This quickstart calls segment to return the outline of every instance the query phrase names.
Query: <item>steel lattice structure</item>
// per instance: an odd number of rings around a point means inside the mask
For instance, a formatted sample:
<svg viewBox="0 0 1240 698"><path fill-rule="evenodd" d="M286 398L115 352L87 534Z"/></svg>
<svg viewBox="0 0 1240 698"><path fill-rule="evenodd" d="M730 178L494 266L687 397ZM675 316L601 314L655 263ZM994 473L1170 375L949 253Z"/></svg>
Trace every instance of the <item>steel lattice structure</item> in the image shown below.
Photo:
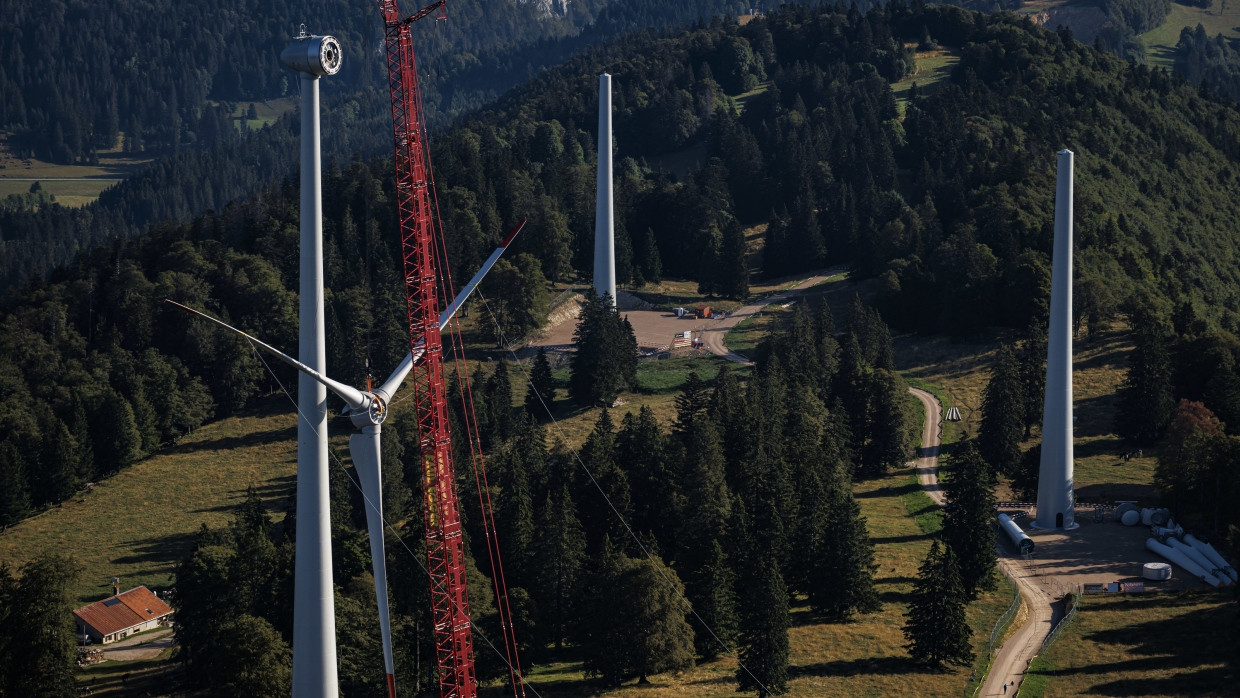
<svg viewBox="0 0 1240 698"><path fill-rule="evenodd" d="M383 18L392 112L395 161L395 184L411 347L424 347L424 358L410 373L418 420L422 459L425 539L440 695L458 697L475 696L477 691L465 573L465 553L454 476L443 365L443 347L439 323L438 276L435 255L435 227L420 95L410 25L444 6L442 0L407 18L402 18L394 0L379 0Z"/></svg>

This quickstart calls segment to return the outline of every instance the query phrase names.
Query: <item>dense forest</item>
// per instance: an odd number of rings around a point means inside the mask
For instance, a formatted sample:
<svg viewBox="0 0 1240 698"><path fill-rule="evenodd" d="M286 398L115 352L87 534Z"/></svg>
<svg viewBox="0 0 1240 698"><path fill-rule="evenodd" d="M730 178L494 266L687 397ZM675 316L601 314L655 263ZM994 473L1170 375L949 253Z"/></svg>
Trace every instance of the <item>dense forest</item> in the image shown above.
<svg viewBox="0 0 1240 698"><path fill-rule="evenodd" d="M633 286L666 274L694 278L707 293L743 297L749 268L774 276L845 262L858 278L877 278L877 310L855 302L839 332L828 312L803 308L755 354L759 366L746 383L725 372L710 385L691 380L670 430L646 414L603 414L578 455L548 442L528 410L514 407L507 364L476 374L477 391L513 587L532 658L567 643L581 649L587 671L608 683L677 667L739 645L744 663L773 668L755 681L779 686L790 590L803 593L820 617L837 621L873 609L868 537L848 483L903 462L909 451L904 385L892 371L889 324L899 329L960 335L1045 324L1055 149L1077 151L1077 319L1086 336L1120 317L1140 331L1119 432L1139 444L1170 433L1179 445L1157 475L1167 495L1204 511L1218 528L1231 522L1222 489L1240 421L1240 270L1230 226L1240 207L1235 169L1240 113L1177 78L1130 63L1011 17L897 3L870 11L789 5L747 24L716 20L673 34L647 32L591 49L459 123L433 143L442 217L456 277L469 273L515 219L528 214L531 224L487 294L518 299L503 332L519 335L545 314L545 282L587 278L592 220L596 74L615 74L618 279ZM246 344L160 306L166 296L206 309L278 346L291 347L296 333L297 185L286 180L188 222L151 225L141 237L98 246L12 300L0 320L0 524L8 525L153 452L214 416L232 414L278 386ZM203 531L178 572L178 609L221 620L182 631L189 671L227 693L280 692L291 625L286 593L296 512L275 524L251 500L228 529ZM329 365L339 380L361 382L366 359L389 366L407 350L394 230L389 161L358 157L325 168L324 203ZM361 663L375 641L360 504L344 469L335 469L333 520L345 683L360 694L382 686L377 667ZM2 229L67 244L84 221L132 225L103 202L85 211L6 211ZM410 511L418 486L416 440L396 412L386 454L392 520ZM902 115L889 85L917 68L912 46L926 36L961 54L945 83L914 91ZM618 603L671 574L723 643L691 624L675 594L650 607ZM403 646L414 649L429 626L419 584L394 594ZM1028 430L1028 365L1016 357L1041 340L1032 334L1013 356L1015 425ZM952 540L925 564L926 575L981 566ZM139 178L113 195L156 216L152 181ZM431 664L414 650L400 659L408 690L424 685ZM483 628L495 620L484 577L470 591ZM600 488L632 523L645 552L597 502ZM420 580L415 551L392 558L393 573ZM761 256L751 258L742 233L765 223ZM226 146L259 161L271 152L230 136ZM224 151L212 149L167 160L169 171ZM1000 441L982 439L983 460L1012 454ZM639 643L632 628L658 626L662 644ZM483 546L478 513L465 510L472 545ZM688 153L701 165L674 172L668 163ZM620 632L602 633L584 619L606 618ZM244 661L263 661L272 671L238 673ZM412 515L405 538L413 547L419 523ZM793 557L791 539L818 552ZM910 633L935 623L911 618ZM1022 465L990 463L1006 475Z"/></svg>
<svg viewBox="0 0 1240 698"><path fill-rule="evenodd" d="M1045 316L1051 219L1051 155L1064 144L1078 150L1077 320L1087 331L1141 308L1226 338L1237 330L1240 285L1234 242L1223 228L1240 206L1233 166L1239 115L1178 81L1008 18L985 17L949 8L893 7L865 14L792 6L741 27L723 20L691 29L679 39L650 33L586 52L434 141L443 222L457 279L473 270L514 219L531 218L494 295L529 300L506 311L510 340L537 325L542 282L586 277L592 248L595 74L604 68L616 74L618 280L635 285L667 273L696 279L706 292L743 297L748 260L742 227L767 221L761 271L774 276L842 262L879 281L878 306L896 328L966 335L990 326L1027 327ZM4 316L4 434L15 447L4 477L24 479L29 497L6 505L5 521L64 498L79 484L122 467L208 419L239 408L272 386L246 347L167 314L157 299L172 296L210 310L282 347L293 344L297 217L294 184L287 182L191 223L159 225L141 239L100 248L26 293ZM403 354L399 283L393 250L390 169L383 160L354 160L324 172L330 364L339 378L358 379L366 356L384 366ZM911 100L901 121L888 83L914 67L904 39L928 34L963 53L949 83ZM688 151L700 153L701 167L678 178L658 165L661 157ZM27 221L31 237L57 217L45 208Z"/></svg>
<svg viewBox="0 0 1240 698"><path fill-rule="evenodd" d="M564 645L574 645L587 673L610 685L738 651L753 674L737 673L742 688L751 680L777 689L786 680L787 610L791 593L805 594L817 615L832 623L877 610L872 544L851 487L852 478L879 475L911 454L912 420L904 382L890 370L890 335L877 313L857 302L848 313L846 331L837 336L830 309L801 307L786 328L764 345L754 378L742 383L724 367L711 385L690 374L669 431L648 408L617 418L604 409L584 444L576 452L546 440L547 409L514 406L513 386L521 374L503 361L475 374L473 391L509 587L527 665L550 661ZM287 675L292 610L288 606L295 510L276 527L253 496L225 530L203 530L178 570L176 592L181 645L194 683L248 696L279 693L248 681ZM421 518L411 515L421 475L418 437L409 414L398 412L384 451L392 471L384 503L387 519L405 522L400 535L411 549L393 541L389 551L401 687L407 692L429 686L434 664L424 574L416 565ZM362 659L374 648L376 628L360 497L344 469L333 468L333 533L343 687L368 696L383 686L382 665ZM494 605L485 576L471 567L470 603L483 635L497 635ZM461 496L472 560L486 561L485 539L476 498ZM496 677L503 664L479 641L480 674ZM462 493L472 489L463 440L457 440ZM231 639L241 629L262 639L265 646ZM610 305L594 301L597 313L616 315ZM783 643L783 660L771 657L769 647ZM984 586L990 571L970 578Z"/></svg>
<svg viewBox="0 0 1240 698"><path fill-rule="evenodd" d="M104 9L77 0L70 3L12 3L0 11L0 48L17 60L0 67L0 132L9 131L17 153L63 162L92 162L99 149L114 147L158 156L155 164L105 192L98 202L81 211L37 204L0 206L0 297L108 241L135 237L151 223L191 218L243 198L296 173L296 118L285 118L264 129L238 131L229 119L236 105L296 94L296 77L278 65L278 53L307 17L321 18L309 30L338 35L347 53L342 74L324 82L324 153L340 160L389 152L390 117L384 61L380 60L381 22L374 3L311 2L304 16L296 4L215 3L209 7L151 7L138 3L115 3ZM651 0L580 0L552 3L487 0L450 4L448 22L427 21L415 31L420 67L431 75L421 87L431 125L486 104L505 91L587 47L645 27L677 27L720 13L733 14L763 3L717 0L664 3ZM92 65L89 80L79 66ZM176 37L153 42L149 36Z"/></svg>

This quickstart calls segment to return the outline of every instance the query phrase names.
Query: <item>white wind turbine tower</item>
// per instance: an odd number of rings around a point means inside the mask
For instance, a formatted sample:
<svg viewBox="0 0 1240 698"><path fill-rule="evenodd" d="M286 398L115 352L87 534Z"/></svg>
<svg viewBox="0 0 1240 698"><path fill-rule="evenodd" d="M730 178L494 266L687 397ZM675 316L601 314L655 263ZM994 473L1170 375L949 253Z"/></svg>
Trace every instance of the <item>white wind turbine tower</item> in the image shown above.
<svg viewBox="0 0 1240 698"><path fill-rule="evenodd" d="M359 390L328 377L321 372L262 341L211 316L166 298L166 303L212 322L246 339L258 348L300 371L304 379L333 392L347 404L342 413L349 418L358 431L350 437L350 453L359 478L366 506L366 514L382 639L389 697L395 698L395 690L384 543L384 521L382 509L381 442L381 425L388 415L388 406L410 371L423 355L421 347L414 347L379 388ZM441 312L438 322L442 331L524 226L524 218L511 231L447 308ZM321 433L326 440L326 428Z"/></svg>
<svg viewBox="0 0 1240 698"><path fill-rule="evenodd" d="M298 386L298 445L297 508L305 523L295 545L293 695L299 698L312 696L335 697L338 693L327 462L327 420L325 388L302 376ZM300 74L300 189L299 359L313 372L325 370L325 353L319 112L319 78L339 72L343 53L336 39L329 36L309 36L302 25L300 33L281 54L281 63Z"/></svg>

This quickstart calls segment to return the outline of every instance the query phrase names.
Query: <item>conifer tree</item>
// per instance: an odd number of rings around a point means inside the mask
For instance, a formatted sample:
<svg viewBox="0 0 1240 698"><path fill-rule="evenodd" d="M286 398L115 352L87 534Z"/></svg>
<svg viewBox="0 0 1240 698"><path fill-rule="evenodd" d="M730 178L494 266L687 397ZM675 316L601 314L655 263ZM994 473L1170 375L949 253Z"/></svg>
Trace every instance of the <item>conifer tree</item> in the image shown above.
<svg viewBox="0 0 1240 698"><path fill-rule="evenodd" d="M628 412L622 421L622 426L616 437L616 461L624 469L630 485L633 514L632 524L634 531L652 533L664 547L673 543L676 514L681 508L681 481L669 468L667 441L652 410L644 405L637 415Z"/></svg>
<svg viewBox="0 0 1240 698"><path fill-rule="evenodd" d="M90 434L89 422L84 402L80 396L75 394L73 398L72 410L67 424L71 434L77 445L77 478L79 482L92 482L95 475L95 466L93 445Z"/></svg>
<svg viewBox="0 0 1240 698"><path fill-rule="evenodd" d="M736 641L738 630L738 615L734 573L730 567L720 540L711 540L709 550L702 559L702 563L689 577L686 587L686 594L696 615L691 624L696 633L694 643L697 653L708 661L731 651Z"/></svg>
<svg viewBox="0 0 1240 698"><path fill-rule="evenodd" d="M572 355L569 394L579 406L610 405L621 391L632 385L635 379L637 362L637 344L631 325L626 318L621 317L613 306L609 295L597 296L592 289L588 289L579 322L574 334L575 351Z"/></svg>
<svg viewBox="0 0 1240 698"><path fill-rule="evenodd" d="M683 585L673 571L656 556L634 560L616 550L605 540L598 569L586 579L576 629L577 638L583 652L583 667L587 675L600 677L607 685L615 686L628 677L637 676L640 683L647 683L648 674L691 667L693 663L693 632L686 620L690 607L684 596Z"/></svg>
<svg viewBox="0 0 1240 698"><path fill-rule="evenodd" d="M128 466L137 460L140 455L141 439L131 406L115 390L107 390L92 419L91 438L94 445L97 470L104 474L114 473Z"/></svg>
<svg viewBox="0 0 1240 698"><path fill-rule="evenodd" d="M495 368L485 385L485 399L490 420L490 427L493 433L489 436L494 444L505 440L512 434L515 422L512 407L512 387L506 360L500 359L496 364Z"/></svg>
<svg viewBox="0 0 1240 698"><path fill-rule="evenodd" d="M499 536L506 573L513 586L528 586L534 569L532 558L535 533L533 503L529 470L530 440L518 436L508 440L502 447L493 462L491 470L495 473L493 481L499 490L495 506L496 530L503 533Z"/></svg>
<svg viewBox="0 0 1240 698"><path fill-rule="evenodd" d="M1044 327L1034 325L1028 329L1026 338L1021 344L1017 354L1017 360L1021 377L1024 411L1024 439L1031 439L1033 426L1040 425L1044 405L1047 347Z"/></svg>
<svg viewBox="0 0 1240 698"><path fill-rule="evenodd" d="M5 621L2 633L9 639L5 660L0 668L0 686L5 696L75 696L78 692L75 677L76 646L70 589L80 570L71 559L45 552L22 566L16 580L11 579L7 568L0 567L0 603L7 609L0 613Z"/></svg>
<svg viewBox="0 0 1240 698"><path fill-rule="evenodd" d="M535 539L534 550L535 568L539 574L538 582L531 586L540 611L541 623L546 639L558 650L562 648L569 624L575 610L574 605L585 560L586 537L576 513L576 508L566 485L549 494L540 514L538 524L539 536Z"/></svg>
<svg viewBox="0 0 1240 698"><path fill-rule="evenodd" d="M786 692L790 646L788 632L790 624L788 608L788 591L779 570L779 565L774 556L755 550L754 560L747 565L739 589L741 596L739 627L739 645L737 677L740 691L754 691L761 697Z"/></svg>
<svg viewBox="0 0 1240 698"><path fill-rule="evenodd" d="M40 416L41 445L37 456L38 468L32 482L35 501L40 504L52 504L66 500L73 495L77 487L77 466L78 462L76 444L64 423L59 420L45 403L41 403L35 407Z"/></svg>
<svg viewBox="0 0 1240 698"><path fill-rule="evenodd" d="M724 226L719 256L719 268L717 272L717 292L721 295L738 300L743 300L749 296L749 273L746 243L743 230L739 222L730 217Z"/></svg>
<svg viewBox="0 0 1240 698"><path fill-rule="evenodd" d="M631 490L627 475L617 464L615 458L615 428L608 411L603 410L593 430L582 447L580 453L581 461L591 476L577 477L576 500L582 508L582 522L586 532L590 550L598 551L604 537L608 536L622 547L627 545L629 538L625 523L632 521L632 507Z"/></svg>
<svg viewBox="0 0 1240 698"><path fill-rule="evenodd" d="M907 385L902 378L890 370L878 368L873 371L870 378L871 399L866 443L862 453L862 466L875 474L882 474L891 468L900 467L912 454L911 433L909 427Z"/></svg>
<svg viewBox="0 0 1240 698"><path fill-rule="evenodd" d="M676 420L673 426L673 432L679 437L683 438L684 433L692 418L698 414L705 412L710 403L712 393L704 381L700 377L696 371L690 371L685 383L681 389L681 393L674 398L674 403L676 410Z"/></svg>
<svg viewBox="0 0 1240 698"><path fill-rule="evenodd" d="M1133 321L1135 329L1135 346L1129 357L1129 369L1119 397L1116 431L1123 437L1141 444L1151 444L1161 437L1169 424L1175 404L1172 388L1172 368L1166 335L1158 321L1143 315Z"/></svg>
<svg viewBox="0 0 1240 698"><path fill-rule="evenodd" d="M957 556L964 590L969 599L976 599L980 591L995 588L996 536L993 521L996 499L994 492L995 475L978 451L973 441L966 441L951 455L951 466L945 487L947 505L944 509L942 538Z"/></svg>
<svg viewBox="0 0 1240 698"><path fill-rule="evenodd" d="M31 501L25 472L26 468L20 453L8 440L0 441L0 528L14 524L26 517L30 511Z"/></svg>
<svg viewBox="0 0 1240 698"><path fill-rule="evenodd" d="M971 644L971 632L965 614L967 604L965 592L961 583L959 567L950 546L941 546L939 541L935 540L920 568L906 615L904 634L907 641L905 647L915 661L940 669L947 663L966 666L972 662L974 655Z"/></svg>
<svg viewBox="0 0 1240 698"><path fill-rule="evenodd" d="M846 621L856 613L870 613L882 608L874 584L874 576L877 566L874 562L874 548L869 536L865 518L861 516L860 507L853 494L850 480L843 468L838 465L829 469L825 491L825 509L820 532L815 537L808 589L811 604L817 612L832 621Z"/></svg>
<svg viewBox="0 0 1240 698"><path fill-rule="evenodd" d="M555 396L555 382L547 355L544 347L540 347L536 355L531 369L530 378L531 385L527 391L524 403L526 411L537 420L543 420L548 416L548 412L553 408Z"/></svg>
<svg viewBox="0 0 1240 698"><path fill-rule="evenodd" d="M1004 345L999 348L983 398L981 422L978 437L978 450L987 463L997 472L1009 475L1015 472L1019 466L1021 457L1020 444L1024 428L1026 401L1019 368L1014 353L1009 345Z"/></svg>

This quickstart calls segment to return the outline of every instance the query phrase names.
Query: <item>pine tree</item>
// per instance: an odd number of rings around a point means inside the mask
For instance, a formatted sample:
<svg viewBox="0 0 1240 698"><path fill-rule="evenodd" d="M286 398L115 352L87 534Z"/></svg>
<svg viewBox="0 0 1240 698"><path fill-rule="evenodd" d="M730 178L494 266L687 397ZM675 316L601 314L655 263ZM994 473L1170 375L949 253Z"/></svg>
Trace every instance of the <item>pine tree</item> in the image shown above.
<svg viewBox="0 0 1240 698"><path fill-rule="evenodd" d="M874 574L877 569L874 559L874 548L867 529L866 520L861 514L860 507L853 494L850 480L841 466L830 468L825 489L825 514L811 554L813 561L810 571L809 598L815 610L831 621L846 621L856 613L870 613L880 610L881 606L874 584Z"/></svg>
<svg viewBox="0 0 1240 698"><path fill-rule="evenodd" d="M681 506L681 482L669 468L667 441L652 410L644 405L637 415L626 413L616 439L616 462L622 465L630 485L633 514L632 524L634 531L652 533L663 546L673 543L674 524Z"/></svg>
<svg viewBox="0 0 1240 698"><path fill-rule="evenodd" d="M730 218L724 227L719 256L719 268L717 272L717 292L721 295L738 300L743 300L749 296L749 273L746 243L743 230L738 221Z"/></svg>
<svg viewBox="0 0 1240 698"><path fill-rule="evenodd" d="M686 585L686 594L696 615L694 622L696 651L708 662L723 653L730 653L736 641L738 632L738 615L735 587L735 576L728 562L720 540L710 540L710 547L700 567L689 574L689 580Z"/></svg>
<svg viewBox="0 0 1240 698"><path fill-rule="evenodd" d="M868 418L868 434L862 454L862 467L872 474L884 474L888 469L902 466L912 454L911 434L909 424L907 393L907 385L901 377L888 369L875 369L870 376L871 403Z"/></svg>
<svg viewBox="0 0 1240 698"><path fill-rule="evenodd" d="M558 650L562 648L570 619L574 614L580 577L584 569L586 540L584 531L577 517L575 506L566 485L549 494L540 514L538 525L539 535L535 540L534 548L535 568L539 573L539 581L531 587L539 608L546 640Z"/></svg>
<svg viewBox="0 0 1240 698"><path fill-rule="evenodd" d="M966 441L951 455L949 475L945 484L947 505L944 509L942 538L957 555L963 588L969 599L976 599L980 591L993 589L995 585L996 545L995 528L992 521L996 504L994 473L979 453L973 441Z"/></svg>
<svg viewBox="0 0 1240 698"><path fill-rule="evenodd" d="M19 451L6 439L0 443L0 529L14 524L26 517L30 511L31 501L25 472L26 467Z"/></svg>
<svg viewBox="0 0 1240 698"><path fill-rule="evenodd" d="M637 359L637 344L631 325L626 318L621 317L612 305L610 295L598 296L589 288L574 338L576 351L572 354L569 393L574 402L581 406L610 405L621 392L635 382Z"/></svg>
<svg viewBox="0 0 1240 698"><path fill-rule="evenodd" d="M1004 345L999 348L983 398L981 423L978 436L978 451L996 472L1011 475L1019 467L1021 456L1020 444L1024 428L1026 401L1019 368L1014 353L1009 345Z"/></svg>
<svg viewBox="0 0 1240 698"><path fill-rule="evenodd" d="M512 400L512 387L506 360L500 359L496 364L495 369L485 384L484 397L487 404L487 411L490 417L491 439L494 444L505 440L512 434L515 422L513 417Z"/></svg>
<svg viewBox="0 0 1240 698"><path fill-rule="evenodd" d="M788 594L775 557L755 550L757 558L747 566L740 589L742 597L739 625L739 650L737 676L740 691L754 691L761 697L786 692L790 646L788 635L789 625Z"/></svg>
<svg viewBox="0 0 1240 698"><path fill-rule="evenodd" d="M540 347L534 360L530 376L531 386L527 391L524 403L526 411L537 420L545 419L553 407L555 398L555 383L551 368L544 347Z"/></svg>
<svg viewBox="0 0 1240 698"><path fill-rule="evenodd" d="M92 418L91 438L94 446L97 471L104 474L113 473L127 467L138 459L141 449L141 439L131 405L113 390L108 390Z"/></svg>
<svg viewBox="0 0 1240 698"><path fill-rule="evenodd" d="M674 398L674 403L676 410L676 420L673 426L673 433L682 438L687 427L693 417L705 411L710 403L711 391L695 370L690 372L682 388L681 393Z"/></svg>
<svg viewBox="0 0 1240 698"><path fill-rule="evenodd" d="M950 547L944 547L935 539L920 568L906 615L904 634L907 641L905 647L915 661L940 669L947 663L968 666L973 660L974 655L971 644L971 632L965 614L967 602L955 556Z"/></svg>
<svg viewBox="0 0 1240 698"><path fill-rule="evenodd" d="M1159 323L1151 318L1133 320L1136 329L1135 346L1129 357L1129 369L1123 386L1120 390L1116 430L1120 436L1141 444L1152 444L1160 438L1170 422L1175 403L1172 390L1172 369L1167 339Z"/></svg>
<svg viewBox="0 0 1240 698"><path fill-rule="evenodd" d="M632 502L630 485L626 474L615 461L615 428L607 410L603 410L593 430L580 450L580 458L590 476L578 478L575 500L583 505L582 520L589 542L589 550L598 551L604 537L609 537L623 546L629 539L625 523L632 521Z"/></svg>
<svg viewBox="0 0 1240 698"><path fill-rule="evenodd" d="M1044 405L1047 349L1045 330L1040 326L1031 326L1017 353L1017 360L1021 379L1024 409L1023 421L1025 429L1024 436L1026 440L1031 438L1033 426L1040 425Z"/></svg>
<svg viewBox="0 0 1240 698"><path fill-rule="evenodd" d="M20 567L17 581L10 580L7 569L0 568L0 572L5 578L3 586L12 596L0 600L7 609L3 634L10 638L7 655L0 669L1 687L5 696L73 696L78 694L75 676L76 646L70 589L79 572L78 566L69 558L44 553Z"/></svg>

